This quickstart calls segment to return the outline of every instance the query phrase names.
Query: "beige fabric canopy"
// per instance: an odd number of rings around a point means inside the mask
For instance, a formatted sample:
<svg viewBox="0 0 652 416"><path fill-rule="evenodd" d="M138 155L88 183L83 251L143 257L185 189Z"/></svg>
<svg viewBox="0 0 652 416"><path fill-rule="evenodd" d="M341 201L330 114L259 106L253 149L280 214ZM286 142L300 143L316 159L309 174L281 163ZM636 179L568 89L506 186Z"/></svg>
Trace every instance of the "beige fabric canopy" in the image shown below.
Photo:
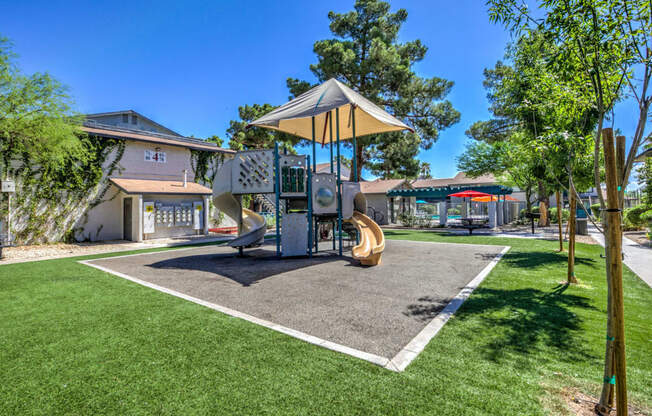
<svg viewBox="0 0 652 416"><path fill-rule="evenodd" d="M315 141L323 144L331 142L328 117L332 117L333 129L332 141L336 141L336 120L335 109L339 108L339 123L340 141L353 138L353 129L352 108L355 107L355 137L386 132L405 130L414 130L361 95L335 79L331 79L308 91L262 117L252 122L248 126L257 126L281 131L310 140L313 140L312 119L313 115L315 119Z"/></svg>

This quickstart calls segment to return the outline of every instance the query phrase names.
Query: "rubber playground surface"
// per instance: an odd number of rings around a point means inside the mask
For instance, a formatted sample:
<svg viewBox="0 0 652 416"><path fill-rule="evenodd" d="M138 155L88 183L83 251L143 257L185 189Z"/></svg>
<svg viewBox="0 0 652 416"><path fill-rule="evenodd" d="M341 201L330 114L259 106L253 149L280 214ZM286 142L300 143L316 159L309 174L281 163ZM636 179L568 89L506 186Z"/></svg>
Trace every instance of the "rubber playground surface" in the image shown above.
<svg viewBox="0 0 652 416"><path fill-rule="evenodd" d="M345 251L341 258L335 251L323 251L311 258L276 258L274 243L245 251L245 257L237 257L237 250L224 246L210 246L93 260L88 263L218 305L225 307L326 340L378 356L391 358L407 344L472 280L487 266L504 247L496 246L387 240L381 266L362 267ZM332 249L331 243L321 243L320 250Z"/></svg>

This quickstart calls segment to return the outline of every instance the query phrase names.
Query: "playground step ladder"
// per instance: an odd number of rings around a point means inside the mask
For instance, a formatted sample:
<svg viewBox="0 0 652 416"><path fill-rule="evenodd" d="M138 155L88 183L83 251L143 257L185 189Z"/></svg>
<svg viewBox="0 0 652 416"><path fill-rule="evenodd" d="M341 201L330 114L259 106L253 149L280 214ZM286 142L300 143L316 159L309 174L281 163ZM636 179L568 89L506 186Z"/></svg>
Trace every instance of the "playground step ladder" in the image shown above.
<svg viewBox="0 0 652 416"><path fill-rule="evenodd" d="M254 198L258 202L263 206L263 210L267 212L274 213L276 212L275 204L275 200L274 196L266 194L256 194ZM283 213L284 204L280 204L281 213Z"/></svg>

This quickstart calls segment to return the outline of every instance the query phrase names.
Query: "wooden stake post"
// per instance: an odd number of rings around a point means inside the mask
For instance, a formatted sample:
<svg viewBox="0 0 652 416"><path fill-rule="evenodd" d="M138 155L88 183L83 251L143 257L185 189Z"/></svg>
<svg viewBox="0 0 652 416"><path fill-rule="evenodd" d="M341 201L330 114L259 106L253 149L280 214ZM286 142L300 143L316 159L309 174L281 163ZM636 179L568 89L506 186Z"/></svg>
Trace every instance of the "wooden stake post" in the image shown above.
<svg viewBox="0 0 652 416"><path fill-rule="evenodd" d="M622 281L622 259L621 254L622 248L621 212L619 204L619 183L616 157L614 149L614 138L612 128L602 130L605 162L605 173L607 193L607 228L606 232L611 244L607 261L611 279L612 305L611 315L614 331L614 363L616 379L616 399L617 415L628 415L626 382L626 365L624 319L624 299Z"/></svg>

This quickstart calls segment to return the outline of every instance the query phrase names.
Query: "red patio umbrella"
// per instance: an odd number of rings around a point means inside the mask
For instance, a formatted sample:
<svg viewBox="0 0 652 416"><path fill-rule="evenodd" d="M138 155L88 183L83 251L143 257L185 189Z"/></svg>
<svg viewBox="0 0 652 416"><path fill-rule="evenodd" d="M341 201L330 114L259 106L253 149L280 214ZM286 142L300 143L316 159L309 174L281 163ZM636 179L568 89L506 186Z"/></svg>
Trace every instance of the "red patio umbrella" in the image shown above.
<svg viewBox="0 0 652 416"><path fill-rule="evenodd" d="M450 197L466 198L483 197L488 197L492 195L490 194L472 190L467 190L465 191L459 192L448 195Z"/></svg>
<svg viewBox="0 0 652 416"><path fill-rule="evenodd" d="M476 197L472 198L473 203L474 202L485 202L498 201L500 197L494 195L490 197L488 196L480 197ZM512 197L508 195L504 195L502 200L509 201L518 201L517 199Z"/></svg>
<svg viewBox="0 0 652 416"><path fill-rule="evenodd" d="M491 197L492 195L487 193L471 190L467 190L465 191L459 192L448 195L449 197L453 197L464 198L464 204L466 204L466 198L485 197Z"/></svg>

